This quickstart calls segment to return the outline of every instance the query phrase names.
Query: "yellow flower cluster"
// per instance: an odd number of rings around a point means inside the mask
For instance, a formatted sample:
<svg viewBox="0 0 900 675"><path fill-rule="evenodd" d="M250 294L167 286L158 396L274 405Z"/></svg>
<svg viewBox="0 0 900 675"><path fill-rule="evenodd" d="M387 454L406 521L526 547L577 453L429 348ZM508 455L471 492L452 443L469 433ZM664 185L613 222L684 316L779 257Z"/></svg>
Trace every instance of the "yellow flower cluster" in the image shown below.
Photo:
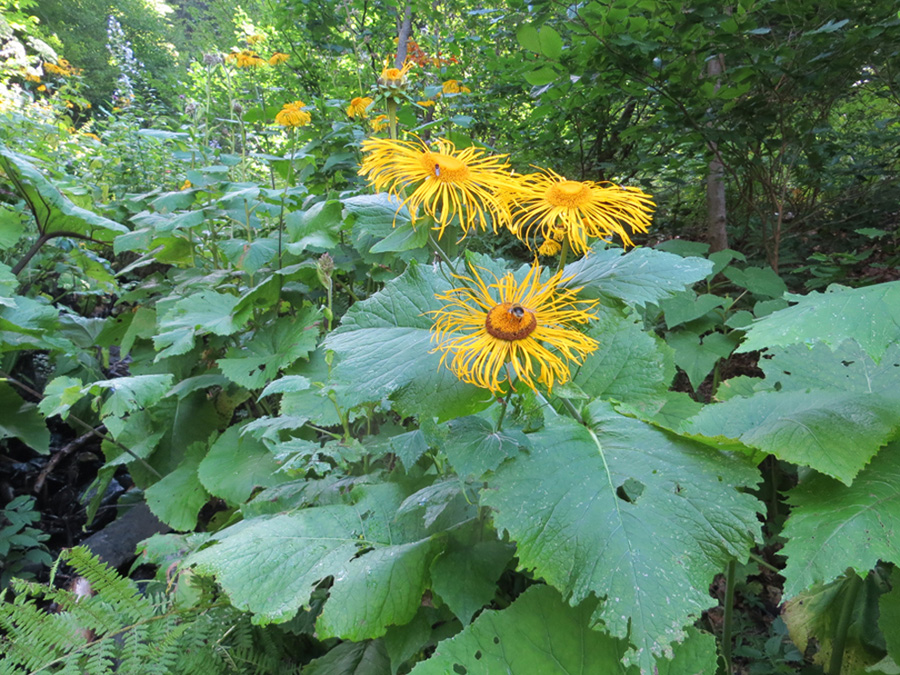
<svg viewBox="0 0 900 675"><path fill-rule="evenodd" d="M442 94L460 94L471 93L470 89L464 85L462 85L456 80L453 79L445 81L442 85Z"/></svg>
<svg viewBox="0 0 900 675"><path fill-rule="evenodd" d="M296 127L308 125L311 121L311 114L303 109L306 105L303 101L298 100L291 103L284 104L281 110L276 114L275 119L276 123L288 127Z"/></svg>
<svg viewBox="0 0 900 675"><path fill-rule="evenodd" d="M63 58L58 58L56 64L48 62L43 62L42 67L45 72L63 77L67 77L75 75L79 72L70 62Z"/></svg>
<svg viewBox="0 0 900 675"><path fill-rule="evenodd" d="M426 143L371 138L363 143L364 158L359 172L378 190L387 191L408 207L414 225L420 209L433 219L439 238L457 218L464 237L473 231L506 228L542 256L555 256L565 249L587 256L592 240L618 235L626 245L633 245L628 232L647 232L653 205L651 197L637 188L621 187L613 184L570 180L548 169L526 175L514 175L504 155L493 156L474 146L460 150L447 140ZM487 284L473 267L469 276L458 276L463 285L437 297L446 305L433 313L432 332L442 361L461 379L500 394L506 381L513 385L513 372L519 381L534 389L538 383L551 390L555 383L569 380L569 363L579 364L598 347L596 341L570 326L596 318L588 311L594 303L576 300L577 289L561 289L568 280L559 272L543 283L537 261L521 283L510 273Z"/></svg>
<svg viewBox="0 0 900 675"><path fill-rule="evenodd" d="M255 51L245 49L231 52L225 55L225 62L234 62L238 68L255 68L265 65L266 61L261 58Z"/></svg>

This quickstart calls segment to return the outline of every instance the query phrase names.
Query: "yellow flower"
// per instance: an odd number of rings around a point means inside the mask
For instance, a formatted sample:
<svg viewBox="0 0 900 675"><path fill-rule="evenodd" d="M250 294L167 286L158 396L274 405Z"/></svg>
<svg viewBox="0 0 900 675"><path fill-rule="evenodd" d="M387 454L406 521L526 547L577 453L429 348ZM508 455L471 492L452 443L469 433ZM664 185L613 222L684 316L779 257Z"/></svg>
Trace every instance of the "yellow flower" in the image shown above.
<svg viewBox="0 0 900 675"><path fill-rule="evenodd" d="M464 85L460 85L459 89L459 93L471 93L470 89Z"/></svg>
<svg viewBox="0 0 900 675"><path fill-rule="evenodd" d="M246 42L250 45L255 45L265 40L266 36L262 34L254 34L250 35L246 38Z"/></svg>
<svg viewBox="0 0 900 675"><path fill-rule="evenodd" d="M460 86L457 80L450 79L452 80L445 81L442 86L442 93L449 94L454 94L460 92Z"/></svg>
<svg viewBox="0 0 900 675"><path fill-rule="evenodd" d="M570 379L569 361L581 365L586 356L597 349L598 342L571 327L571 323L583 324L596 316L588 311L597 301L578 300L575 295L580 289L559 289L559 285L567 281L559 271L546 282L540 282L541 268L536 262L520 284L511 272L487 285L474 268L470 266L472 277L459 277L466 285L436 296L447 304L441 309L433 312L432 340L438 343L434 351L442 351L441 366L450 358L448 367L462 380L496 392L501 392L501 381L511 379L510 366L520 381L536 391L536 381L551 391L555 382L564 383Z"/></svg>
<svg viewBox="0 0 900 675"><path fill-rule="evenodd" d="M47 91L47 87L44 85L42 84L37 87L37 91L40 92L45 92Z"/></svg>
<svg viewBox="0 0 900 675"><path fill-rule="evenodd" d="M368 114L366 109L373 103L373 99L369 97L354 97L351 101L346 110L348 117L353 118L366 118Z"/></svg>
<svg viewBox="0 0 900 675"><path fill-rule="evenodd" d="M239 52L232 52L224 57L229 61L235 61L236 66L239 68L253 68L262 66L266 63L256 52L249 50L242 50Z"/></svg>
<svg viewBox="0 0 900 675"><path fill-rule="evenodd" d="M420 141L412 142L384 139L368 139L361 144L365 157L358 174L368 176L368 180L379 191L385 189L408 205L414 225L418 207L434 218L441 235L455 216L459 217L464 236L479 225L482 230L488 229L488 219L492 220L494 232L500 226L510 226L510 214L505 201L497 195L499 191L514 189L515 183L511 177L505 156L485 156L485 150L472 147L457 151L453 143L443 139L436 140L436 151ZM408 197L403 193L415 184L415 188Z"/></svg>
<svg viewBox="0 0 900 675"><path fill-rule="evenodd" d="M370 121L370 125L375 132L379 132L386 128L389 124L389 116L382 114L377 116Z"/></svg>
<svg viewBox="0 0 900 675"><path fill-rule="evenodd" d="M39 75L29 73L25 75L25 80L29 82L36 83L40 83L41 79Z"/></svg>
<svg viewBox="0 0 900 675"><path fill-rule="evenodd" d="M193 186L190 180L185 180L181 187L179 189L182 191L189 189Z"/></svg>
<svg viewBox="0 0 900 675"><path fill-rule="evenodd" d="M87 132L86 132L81 135L84 137L90 138L97 141L98 142L102 142L100 138L100 137L93 133Z"/></svg>
<svg viewBox="0 0 900 675"><path fill-rule="evenodd" d="M286 62L289 58L288 54L280 52L275 52L269 59L269 65L276 66Z"/></svg>
<svg viewBox="0 0 900 675"><path fill-rule="evenodd" d="M431 100L425 100L421 101L416 101L417 105L421 106L426 108L435 106L435 101Z"/></svg>
<svg viewBox="0 0 900 675"><path fill-rule="evenodd" d="M296 102L284 104L281 111L276 114L275 121L282 126L295 127L308 125L311 121L311 114L303 109L306 104L302 101L294 101Z"/></svg>
<svg viewBox="0 0 900 675"><path fill-rule="evenodd" d="M559 253L561 249L560 243L554 239L546 239L541 245L538 250L538 254L545 256L553 256Z"/></svg>
<svg viewBox="0 0 900 675"><path fill-rule="evenodd" d="M520 177L518 190L507 194L513 219L512 231L530 247L535 235L540 234L545 240L554 239L561 242L566 237L574 252L586 255L590 246L588 238L606 239L612 235L619 235L625 245L633 245L626 230L646 232L651 222L650 214L654 205L651 197L637 188L620 187L611 183L600 184L590 181L570 181L550 170Z"/></svg>
<svg viewBox="0 0 900 675"><path fill-rule="evenodd" d="M413 61L407 61L402 68L386 67L383 69L378 81L379 84L390 87L401 87L406 85L408 73L413 64Z"/></svg>

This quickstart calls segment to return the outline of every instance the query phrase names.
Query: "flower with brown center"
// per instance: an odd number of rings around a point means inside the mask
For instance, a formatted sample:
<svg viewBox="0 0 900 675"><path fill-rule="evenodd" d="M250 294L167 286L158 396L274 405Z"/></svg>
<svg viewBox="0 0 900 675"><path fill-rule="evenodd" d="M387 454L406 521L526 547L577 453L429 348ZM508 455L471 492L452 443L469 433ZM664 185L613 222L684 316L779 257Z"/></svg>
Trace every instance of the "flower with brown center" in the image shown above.
<svg viewBox="0 0 900 675"><path fill-rule="evenodd" d="M249 50L242 50L239 52L233 52L226 56L226 60L233 61L238 68L254 68L262 66L266 63L256 52Z"/></svg>
<svg viewBox="0 0 900 675"><path fill-rule="evenodd" d="M367 108L373 103L373 99L369 97L354 97L351 101L346 110L347 116L354 119L359 118L364 119L368 116Z"/></svg>
<svg viewBox="0 0 900 675"><path fill-rule="evenodd" d="M625 245L633 245L627 230L646 232L650 224L650 216L654 204L651 197L638 188L622 187L609 183L601 184L590 181L570 181L550 170L518 178L518 188L506 194L513 218L512 231L530 247L539 233L545 240L567 241L575 253L586 254L590 247L589 239L596 238L606 239L617 234Z"/></svg>
<svg viewBox="0 0 900 675"><path fill-rule="evenodd" d="M541 268L536 261L520 284L510 272L490 284L485 283L474 267L470 266L472 277L459 277L466 285L436 296L447 304L441 309L433 312L432 340L438 343L435 351L442 351L441 366L450 358L449 368L462 380L496 392L502 392L502 381L509 379L512 386L510 368L521 382L536 390L536 382L543 384L550 392L555 382L564 383L570 379L569 361L580 365L585 357L597 349L598 342L569 326L583 323L597 317L588 310L598 301L577 300L576 295L580 289L560 289L565 280L560 271L545 282L540 282Z"/></svg>
<svg viewBox="0 0 900 675"><path fill-rule="evenodd" d="M486 230L490 221L495 232L498 226L510 226L509 212L503 200L497 196L500 191L514 189L515 185L504 156L487 156L484 150L472 147L457 151L453 143L442 139L436 140L434 150L421 141L413 142L383 139L370 139L363 142L362 149L365 155L359 174L368 176L369 182L378 190L386 189L390 194L403 199L403 205L407 205L414 225L419 206L434 219L441 235L454 217L458 215L464 236L477 227ZM404 197L403 191L414 186L412 193Z"/></svg>

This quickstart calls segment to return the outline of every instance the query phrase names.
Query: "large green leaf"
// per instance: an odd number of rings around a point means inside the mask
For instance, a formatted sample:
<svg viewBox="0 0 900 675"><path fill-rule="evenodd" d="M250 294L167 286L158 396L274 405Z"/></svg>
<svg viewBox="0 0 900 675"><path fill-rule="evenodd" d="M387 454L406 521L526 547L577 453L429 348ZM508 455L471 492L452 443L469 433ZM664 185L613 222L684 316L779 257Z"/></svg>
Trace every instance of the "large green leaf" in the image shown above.
<svg viewBox="0 0 900 675"><path fill-rule="evenodd" d="M359 250L375 253L402 252L423 247L427 244L428 228L426 224L415 227L411 224L408 209L401 206L399 201L385 193L371 195L362 195L342 200L348 214L354 215L353 236Z"/></svg>
<svg viewBox="0 0 900 675"><path fill-rule="evenodd" d="M353 491L364 497L352 505L341 504L311 508L280 515L251 518L220 532L212 546L191 556L187 561L200 571L214 574L236 607L253 612L255 622L285 622L309 601L310 595L319 581L333 575L332 595L322 616L321 632L340 637L377 637L384 634L388 625L405 622L412 618L420 604L428 568L437 549L425 536L425 532L414 516L396 520L396 510L405 495L395 485L383 484Z"/></svg>
<svg viewBox="0 0 900 675"><path fill-rule="evenodd" d="M204 487L213 495L224 499L232 504L239 505L248 499L256 487L269 487L288 481L288 475L277 473L279 467L275 459L262 442L248 434L241 435L242 426L235 425L230 427L215 441L198 468L198 476Z"/></svg>
<svg viewBox="0 0 900 675"><path fill-rule="evenodd" d="M219 359L217 363L222 372L232 381L249 389L258 389L263 387L277 375L280 370L293 364L296 360L307 356L315 347L318 340L318 327L316 323L320 317L319 311L311 307L302 308L297 317L283 317L248 336L246 346L229 350L226 358Z"/></svg>
<svg viewBox="0 0 900 675"><path fill-rule="evenodd" d="M31 162L29 158L14 152L0 144L0 167L21 196L25 199L36 219L42 234L65 231L108 241L117 233L125 233L129 231L127 227L78 206L61 193Z"/></svg>
<svg viewBox="0 0 900 675"><path fill-rule="evenodd" d="M15 437L39 453L44 454L49 453L50 434L43 417L38 411L36 404L25 402L11 386L5 382L0 382L0 439Z"/></svg>
<svg viewBox="0 0 900 675"><path fill-rule="evenodd" d="M344 317L341 327L327 337L325 347L335 351L339 358L333 371L339 402L344 406L352 406L390 396L411 385L418 390L417 382L425 381L429 383L427 395L417 404L417 397L404 399L403 407L410 413L422 413L446 419L483 408L493 400L477 387L459 382L455 375L445 367L439 367L440 355L432 353L431 320L427 312L441 308L434 294L450 289L448 282L433 269L412 264L400 278L386 284L385 288L366 300L353 305Z"/></svg>
<svg viewBox="0 0 900 675"><path fill-rule="evenodd" d="M813 475L788 493L792 509L782 535L788 540L780 553L788 558L783 574L785 578L785 597L792 597L815 583L832 581L851 567L862 576L880 560L900 564L900 480L900 442L894 442L879 453L849 487L825 476Z"/></svg>
<svg viewBox="0 0 900 675"><path fill-rule="evenodd" d="M716 639L713 635L701 632L692 626L687 628L687 637L683 643L675 645L671 659L658 661L657 675L716 675L718 668L718 653Z"/></svg>
<svg viewBox="0 0 900 675"><path fill-rule="evenodd" d="M457 636L439 643L432 657L413 668L412 675L444 675L448 673L467 673L471 675L495 675L499 673L571 675L588 675L637 674L637 668L622 666L621 659L626 647L625 642L591 629L590 622L597 601L589 599L573 608L564 603L555 589L541 585L527 589L511 606L501 611L487 610Z"/></svg>
<svg viewBox="0 0 900 675"><path fill-rule="evenodd" d="M514 553L514 546L500 542L487 540L468 545L458 545L452 546L436 558L432 564L432 588L449 607L465 626L470 622L475 612L492 601L497 591L497 581Z"/></svg>
<svg viewBox="0 0 900 675"><path fill-rule="evenodd" d="M156 360L170 356L186 353L194 346L195 334L212 333L216 335L226 336L237 332L246 321L235 318L234 311L240 300L237 296L219 293L211 290L203 290L178 300L158 316L160 333L152 338L159 353Z"/></svg>
<svg viewBox="0 0 900 675"><path fill-rule="evenodd" d="M469 416L451 420L446 425L446 436L441 443L441 449L447 456L452 466L461 477L473 476L477 480L485 473L494 469L507 459L530 447L530 441L526 435L516 430L496 431L492 423L482 417Z"/></svg>
<svg viewBox="0 0 900 675"><path fill-rule="evenodd" d="M564 276L575 275L566 285L571 288L581 286L604 295L620 299L627 304L642 306L668 297L705 278L712 271L713 262L698 258L687 258L646 248L633 249L624 255L621 250L595 247L590 254L578 261L566 266Z"/></svg>
<svg viewBox="0 0 900 675"><path fill-rule="evenodd" d="M304 675L389 675L391 671L391 663L382 639L356 643L352 642L342 642L329 651L322 657L315 659L303 668Z"/></svg>
<svg viewBox="0 0 900 675"><path fill-rule="evenodd" d="M593 397L616 400L638 405L662 401L675 374L672 351L663 342L646 331L632 318L622 316L619 312L613 309L599 311L599 320L592 324L588 334L597 339L600 347L586 358L573 380L584 392Z"/></svg>
<svg viewBox="0 0 900 675"><path fill-rule="evenodd" d="M654 657L668 651L670 643L685 638L683 629L713 603L705 589L731 558L745 559L759 532L758 501L742 491L760 479L753 465L739 456L726 455L613 412L606 403L594 402L585 411L590 419L590 429L565 418L550 419L543 430L530 436L533 450L501 465L489 479L481 501L496 509L495 524L516 542L520 565L549 581L574 605L594 594L607 599L593 615L593 623L602 622L614 636L629 639L635 649L626 656L629 663L638 663L643 671L652 672Z"/></svg>
<svg viewBox="0 0 900 675"><path fill-rule="evenodd" d="M197 469L207 450L207 445L203 442L194 442L187 446L184 457L180 464L163 478L145 490L147 504L156 516L177 531L192 531L197 525L197 514L210 497L198 479Z"/></svg>
<svg viewBox="0 0 900 675"><path fill-rule="evenodd" d="M847 339L855 340L875 361L879 361L889 346L900 341L900 280L856 289L833 286L823 293L813 293L799 299L796 305L773 313L757 321L747 328L747 338L738 351L745 352L798 343L823 342L831 347L837 347Z"/></svg>
<svg viewBox="0 0 900 675"><path fill-rule="evenodd" d="M735 439L747 446L772 454L781 459L810 467L850 485L856 475L885 443L894 437L900 425L900 408L897 399L878 394L814 390L803 391L759 392L748 398L734 398L719 404L707 406L682 426L686 433L710 438Z"/></svg>

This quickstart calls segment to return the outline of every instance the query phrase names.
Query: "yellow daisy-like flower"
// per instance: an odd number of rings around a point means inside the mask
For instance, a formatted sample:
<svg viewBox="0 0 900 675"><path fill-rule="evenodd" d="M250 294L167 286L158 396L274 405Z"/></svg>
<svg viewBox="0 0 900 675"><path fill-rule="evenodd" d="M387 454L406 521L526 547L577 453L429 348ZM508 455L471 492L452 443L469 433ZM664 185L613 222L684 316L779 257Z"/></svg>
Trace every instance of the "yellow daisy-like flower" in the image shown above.
<svg viewBox="0 0 900 675"><path fill-rule="evenodd" d="M253 34L246 37L246 42L251 45L255 45L265 40L266 36L263 34Z"/></svg>
<svg viewBox="0 0 900 675"><path fill-rule="evenodd" d="M435 101L431 100L424 100L422 101L416 101L417 105L428 108L430 107L434 107L435 105Z"/></svg>
<svg viewBox="0 0 900 675"><path fill-rule="evenodd" d="M541 245L538 250L538 254L545 256L553 256L558 254L561 249L561 244L554 239L546 239Z"/></svg>
<svg viewBox="0 0 900 675"><path fill-rule="evenodd" d="M256 52L249 50L242 50L239 52L233 53L229 56L233 57L227 60L234 60L237 67L240 68L255 68L265 65L266 61L259 57Z"/></svg>
<svg viewBox="0 0 900 675"><path fill-rule="evenodd" d="M585 357L597 349L597 341L570 327L574 324L583 324L597 317L588 310L598 301L577 300L576 295L580 289L560 289L559 285L567 281L559 271L546 282L540 282L541 268L536 261L522 282L518 284L511 272L489 284L485 283L474 268L470 266L472 277L459 277L468 284L436 296L447 304L441 309L433 312L432 340L438 343L434 351L442 351L441 366L450 358L448 366L460 379L495 392L502 392L501 381L510 378L510 367L520 381L536 391L536 381L551 391L555 382L564 383L570 379L569 362L581 364Z"/></svg>
<svg viewBox="0 0 900 675"><path fill-rule="evenodd" d="M25 80L28 82L36 83L40 83L41 79L39 75L29 73L25 75Z"/></svg>
<svg viewBox="0 0 900 675"><path fill-rule="evenodd" d="M281 111L276 114L275 121L282 126L295 127L308 125L311 121L311 114L303 109L306 104L302 101L298 101L291 103L284 104Z"/></svg>
<svg viewBox="0 0 900 675"><path fill-rule="evenodd" d="M269 65L276 66L286 62L290 57L290 55L285 53L279 52L275 52L268 60Z"/></svg>
<svg viewBox="0 0 900 675"><path fill-rule="evenodd" d="M570 181L549 169L542 172L519 177L518 190L505 194L509 200L514 226L510 229L528 245L539 233L545 240L554 239L559 242L567 238L572 250L579 254L587 253L590 247L589 238L606 238L617 234L626 246L633 245L626 227L633 231L647 232L651 221L651 212L655 205L651 197L638 188L622 187L609 183L601 184L590 181Z"/></svg>
<svg viewBox="0 0 900 675"><path fill-rule="evenodd" d="M389 117L384 114L380 114L371 120L370 123L371 128L376 132L379 132L385 129L389 124Z"/></svg>
<svg viewBox="0 0 900 675"><path fill-rule="evenodd" d="M440 237L455 216L459 217L464 236L477 227L486 230L491 219L494 231L500 226L511 226L510 213L505 201L497 194L502 191L514 189L515 184L504 156L487 156L484 150L472 147L457 151L453 143L443 139L436 140L434 150L423 143L384 139L368 139L361 144L365 156L359 174L368 176L369 182L379 191L384 189L408 205L413 225L419 207L435 219ZM415 189L406 197L405 190L415 185Z"/></svg>
<svg viewBox="0 0 900 675"><path fill-rule="evenodd" d="M453 94L460 93L460 86L458 81L452 79L447 81L443 82L442 87L442 93L447 94Z"/></svg>
<svg viewBox="0 0 900 675"><path fill-rule="evenodd" d="M42 84L37 87L37 91L40 92L45 92L47 91L47 87L44 85Z"/></svg>
<svg viewBox="0 0 900 675"><path fill-rule="evenodd" d="M353 118L366 118L368 114L366 109L373 103L373 99L369 97L354 97L351 101L346 110L348 117Z"/></svg>

